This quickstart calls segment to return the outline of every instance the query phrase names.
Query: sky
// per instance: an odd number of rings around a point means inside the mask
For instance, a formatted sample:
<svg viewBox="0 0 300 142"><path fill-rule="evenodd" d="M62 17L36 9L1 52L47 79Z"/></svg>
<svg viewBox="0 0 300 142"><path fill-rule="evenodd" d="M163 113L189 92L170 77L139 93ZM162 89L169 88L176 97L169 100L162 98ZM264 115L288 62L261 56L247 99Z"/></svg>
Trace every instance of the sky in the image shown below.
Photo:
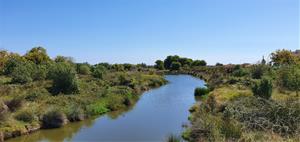
<svg viewBox="0 0 300 142"><path fill-rule="evenodd" d="M155 60L164 58L169 55L177 55L197 59L205 59L210 65L219 62L226 64L231 63L254 63L278 49L285 49L294 50L299 49L300 40L299 33L299 0L0 0L0 48L19 53L24 54L33 47L40 46L45 47L52 58L58 55L70 56L74 58L76 62L88 62L93 64L101 62L118 63L141 63L154 64Z"/></svg>

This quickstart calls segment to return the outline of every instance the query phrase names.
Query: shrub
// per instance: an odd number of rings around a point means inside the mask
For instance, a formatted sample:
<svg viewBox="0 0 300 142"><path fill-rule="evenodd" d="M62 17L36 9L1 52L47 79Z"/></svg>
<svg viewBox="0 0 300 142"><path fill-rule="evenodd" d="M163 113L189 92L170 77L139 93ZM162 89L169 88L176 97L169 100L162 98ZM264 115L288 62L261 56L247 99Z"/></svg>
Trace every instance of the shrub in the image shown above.
<svg viewBox="0 0 300 142"><path fill-rule="evenodd" d="M72 122L75 121L80 121L84 120L85 117L84 112L80 107L73 105L68 109L67 114L67 116L68 120Z"/></svg>
<svg viewBox="0 0 300 142"><path fill-rule="evenodd" d="M66 94L77 93L79 90L76 74L74 68L69 65L70 64L64 63L56 63L50 72L49 77L53 80L53 84L51 90L53 94L65 93Z"/></svg>
<svg viewBox="0 0 300 142"><path fill-rule="evenodd" d="M265 99L269 99L271 97L272 93L273 85L272 86L272 81L269 79L263 78L265 79L260 80L262 81L256 82L255 82L252 88L252 93L253 91L254 96L260 97Z"/></svg>
<svg viewBox="0 0 300 142"><path fill-rule="evenodd" d="M274 101L253 97L241 97L234 101L229 104L226 108L227 113L233 118L243 123L245 127L249 130L256 131L258 130L263 131L270 131L274 133L280 134L284 136L293 135L299 134L300 126L300 121L299 123L300 115L300 105L298 100L292 100L285 103L278 103Z"/></svg>
<svg viewBox="0 0 300 142"><path fill-rule="evenodd" d="M261 79L263 75L267 72L268 66L260 64L261 65L254 65L251 70L251 75L253 79Z"/></svg>
<svg viewBox="0 0 300 142"><path fill-rule="evenodd" d="M18 98L13 98L13 99L5 103L10 110L10 111L15 112L15 111L23 106L24 102L23 98L17 97Z"/></svg>
<svg viewBox="0 0 300 142"><path fill-rule="evenodd" d="M100 102L96 102L98 103L94 103L87 106L86 108L88 115L92 116L93 115L100 115L105 113L109 111L109 110L104 103Z"/></svg>
<svg viewBox="0 0 300 142"><path fill-rule="evenodd" d="M47 66L45 65L39 65L35 66L33 71L32 78L34 80L42 80L46 79L48 72Z"/></svg>
<svg viewBox="0 0 300 142"><path fill-rule="evenodd" d="M298 66L292 65L294 66L290 66L282 67L278 72L279 75L278 76L277 83L281 88L286 89L292 91L296 91L297 96L300 89L300 66Z"/></svg>
<svg viewBox="0 0 300 142"><path fill-rule="evenodd" d="M61 127L67 123L67 119L66 115L62 112L60 110L54 109L55 110L51 110L44 115L42 119L43 127L44 128L57 128Z"/></svg>
<svg viewBox="0 0 300 142"><path fill-rule="evenodd" d="M101 65L97 65L93 70L92 75L96 78L102 79L104 74L106 73L106 68L105 67Z"/></svg>
<svg viewBox="0 0 300 142"><path fill-rule="evenodd" d="M41 47L35 47L33 48L24 55L25 58L30 61L34 62L36 64L41 64L49 62L51 60L49 56L48 56L45 48Z"/></svg>
<svg viewBox="0 0 300 142"><path fill-rule="evenodd" d="M23 83L21 84L31 82L33 80L32 77L34 70L35 65L33 63L29 62L25 62L17 64L15 68L13 70L11 74L12 78L12 82L17 83Z"/></svg>
<svg viewBox="0 0 300 142"><path fill-rule="evenodd" d="M156 69L160 70L164 70L164 62L160 60L158 60L154 63L156 64L155 67Z"/></svg>
<svg viewBox="0 0 300 142"><path fill-rule="evenodd" d="M35 120L35 116L33 112L28 110L24 110L16 114L15 118L20 121L31 123L32 122Z"/></svg>
<svg viewBox="0 0 300 142"><path fill-rule="evenodd" d="M87 75L91 73L90 68L91 67L87 64L79 64L78 66L78 70L77 68L79 74Z"/></svg>
<svg viewBox="0 0 300 142"><path fill-rule="evenodd" d="M209 90L207 88L203 87L197 87L194 92L194 95L197 96L203 96L208 94L209 92Z"/></svg>

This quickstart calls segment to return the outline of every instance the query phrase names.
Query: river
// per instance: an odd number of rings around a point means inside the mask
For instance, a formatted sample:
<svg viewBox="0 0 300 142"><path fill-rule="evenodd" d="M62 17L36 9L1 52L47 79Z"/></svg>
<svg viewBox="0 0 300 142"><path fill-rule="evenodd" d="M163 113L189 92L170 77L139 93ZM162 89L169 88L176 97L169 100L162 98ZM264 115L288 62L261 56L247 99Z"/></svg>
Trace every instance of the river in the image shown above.
<svg viewBox="0 0 300 142"><path fill-rule="evenodd" d="M123 142L130 141L164 141L171 134L181 135L183 129L182 125L188 123L189 109L195 102L194 91L195 87L199 87L204 86L204 81L201 80L188 75L166 75L165 77L169 82L168 84L159 88L148 91L143 94L135 106L131 109L118 115L106 115L96 118L68 124L62 128L45 130L40 130L34 133L9 140L9 142L37 142L44 141L42 142L74 141L79 142L84 141L88 142L103 141Z"/></svg>

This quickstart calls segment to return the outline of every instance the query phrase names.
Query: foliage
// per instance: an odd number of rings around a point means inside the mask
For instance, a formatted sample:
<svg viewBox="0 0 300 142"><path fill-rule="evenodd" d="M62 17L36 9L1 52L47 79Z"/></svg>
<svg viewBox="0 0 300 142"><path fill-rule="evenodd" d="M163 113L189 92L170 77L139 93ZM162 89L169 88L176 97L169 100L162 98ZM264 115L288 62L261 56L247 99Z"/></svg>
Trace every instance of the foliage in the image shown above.
<svg viewBox="0 0 300 142"><path fill-rule="evenodd" d="M57 128L61 127L66 124L67 120L67 118L65 114L61 111L57 109L54 109L49 111L43 116L42 120L43 124L43 128Z"/></svg>
<svg viewBox="0 0 300 142"><path fill-rule="evenodd" d="M5 103L9 109L10 111L15 112L15 111L23 106L24 102L23 98L19 97L16 97L6 102Z"/></svg>
<svg viewBox="0 0 300 142"><path fill-rule="evenodd" d="M194 92L194 95L197 96L203 96L208 94L209 93L209 89L205 87L197 87Z"/></svg>
<svg viewBox="0 0 300 142"><path fill-rule="evenodd" d="M51 89L52 93L56 95L56 94L60 93L69 94L78 92L79 90L76 74L76 73L73 67L70 65L66 63L56 63L51 69L49 73L49 78L53 80L53 84Z"/></svg>
<svg viewBox="0 0 300 142"><path fill-rule="evenodd" d="M284 65L292 65L297 63L298 61L299 63L299 57L298 57L291 52L291 51L283 49L284 50L278 50L275 52L271 54L271 60L273 64L273 65L277 66Z"/></svg>
<svg viewBox="0 0 300 142"><path fill-rule="evenodd" d="M68 120L72 122L75 121L80 121L84 120L85 116L83 109L81 109L81 107L75 105L71 105L68 109L66 115L67 113L67 116Z"/></svg>
<svg viewBox="0 0 300 142"><path fill-rule="evenodd" d="M92 75L96 78L102 79L104 75L106 72L106 68L105 67L101 65L97 65L93 70Z"/></svg>
<svg viewBox="0 0 300 142"><path fill-rule="evenodd" d="M35 47L33 48L24 55L25 58L30 61L34 62L36 64L41 64L46 63L50 61L50 57L48 56L45 48L41 47Z"/></svg>
<svg viewBox="0 0 300 142"><path fill-rule="evenodd" d="M293 65L291 66L286 66L281 68L278 72L279 76L278 74L277 84L282 88L292 91L296 91L297 95L300 90L300 66Z"/></svg>
<svg viewBox="0 0 300 142"><path fill-rule="evenodd" d="M273 85L271 80L266 78L264 78L258 82L255 82L252 88L252 93L253 91L254 96L260 97L265 99L269 99L271 97L273 88Z"/></svg>
<svg viewBox="0 0 300 142"><path fill-rule="evenodd" d="M192 62L192 66L206 66L207 65L206 61L202 60L196 60Z"/></svg>
<svg viewBox="0 0 300 142"><path fill-rule="evenodd" d="M96 102L96 103L88 105L86 109L87 109L87 114L91 116L94 115L100 115L105 113L109 111L109 110L103 102Z"/></svg>
<svg viewBox="0 0 300 142"><path fill-rule="evenodd" d="M15 117L17 120L30 123L31 121L32 123L35 119L36 118L34 113L32 112L34 111L28 110L24 110L19 112L18 112Z"/></svg>
<svg viewBox="0 0 300 142"><path fill-rule="evenodd" d="M259 65L256 65L252 66L251 71L251 75L253 79L261 79L264 74L268 71L268 69L267 65L257 64Z"/></svg>
<svg viewBox="0 0 300 142"><path fill-rule="evenodd" d="M171 70L180 70L181 66L182 67L181 63L177 62L172 62L171 66L170 67Z"/></svg>
<svg viewBox="0 0 300 142"><path fill-rule="evenodd" d="M23 62L18 64L17 64L15 68L13 70L11 74L12 78L12 82L17 83L23 83L21 84L27 83L33 81L32 75L33 77L33 72L37 70L35 70L35 65L33 63L29 62Z"/></svg>
<svg viewBox="0 0 300 142"><path fill-rule="evenodd" d="M89 70L91 70L89 65L87 63L85 64L78 64L77 67L77 72L80 74L87 75L91 73L91 71Z"/></svg>
<svg viewBox="0 0 300 142"><path fill-rule="evenodd" d="M164 66L164 62L160 60L157 60L155 63L155 68L159 70L164 70L165 69Z"/></svg>
<svg viewBox="0 0 300 142"><path fill-rule="evenodd" d="M72 57L58 56L56 57L55 57L54 61L57 63L61 62L73 64L74 63L74 59Z"/></svg>

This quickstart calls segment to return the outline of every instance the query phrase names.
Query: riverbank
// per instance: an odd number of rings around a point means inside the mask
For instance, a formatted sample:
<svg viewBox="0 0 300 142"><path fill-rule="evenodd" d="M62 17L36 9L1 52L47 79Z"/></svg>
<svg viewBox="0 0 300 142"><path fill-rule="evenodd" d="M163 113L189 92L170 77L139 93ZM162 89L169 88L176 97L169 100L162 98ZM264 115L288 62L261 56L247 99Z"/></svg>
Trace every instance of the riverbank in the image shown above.
<svg viewBox="0 0 300 142"><path fill-rule="evenodd" d="M80 83L79 87L80 89L79 93L72 95L56 95L54 96L46 89L51 85L51 81L44 81L34 82L22 85L20 84L11 84L7 83L12 79L2 76L1 78L2 82L1 89L1 107L3 111L7 111L5 120L1 121L0 134L1 141L11 138L31 133L40 129L43 129L55 127L61 127L70 122L80 121L92 116L102 115L108 112L120 110L131 106L135 104L139 98L140 94L150 89L158 87L165 84L167 80L164 80L163 76L154 74L149 72L112 72L105 75L103 79L96 79L89 75L79 75L78 78ZM8 102L15 102L15 110L11 110L12 106L7 106ZM44 121L46 116L48 116L48 120Z"/></svg>
<svg viewBox="0 0 300 142"><path fill-rule="evenodd" d="M299 132L300 106L299 102L300 98L295 91L291 91L283 89L278 86L280 70L271 68L264 71L262 79L253 78L253 73L257 65L247 66L248 67L242 66L236 67L234 66L230 67L226 66L222 67L205 67L181 71L182 73L186 73L201 78L205 78L207 85L210 90L208 95L202 96L201 103L194 105L190 110L191 114L190 119L191 124L182 135L184 139L191 142L202 141L274 141L278 142L285 141L291 141L293 142L300 141ZM260 82L265 77L271 78L273 83L271 91L270 98L258 97L255 91L253 93L253 87L256 82ZM241 73L242 71L247 73Z"/></svg>

